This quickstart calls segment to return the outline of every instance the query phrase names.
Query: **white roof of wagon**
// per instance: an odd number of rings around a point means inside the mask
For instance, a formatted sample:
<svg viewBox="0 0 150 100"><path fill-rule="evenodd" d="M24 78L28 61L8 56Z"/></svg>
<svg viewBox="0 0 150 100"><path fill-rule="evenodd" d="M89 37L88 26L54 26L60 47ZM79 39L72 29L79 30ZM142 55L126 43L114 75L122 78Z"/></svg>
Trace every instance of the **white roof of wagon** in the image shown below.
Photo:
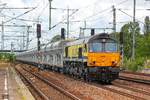
<svg viewBox="0 0 150 100"><path fill-rule="evenodd" d="M47 44L46 44L44 48L47 49L60 48L64 46L65 44L66 43L72 40L62 40L55 42L51 42Z"/></svg>

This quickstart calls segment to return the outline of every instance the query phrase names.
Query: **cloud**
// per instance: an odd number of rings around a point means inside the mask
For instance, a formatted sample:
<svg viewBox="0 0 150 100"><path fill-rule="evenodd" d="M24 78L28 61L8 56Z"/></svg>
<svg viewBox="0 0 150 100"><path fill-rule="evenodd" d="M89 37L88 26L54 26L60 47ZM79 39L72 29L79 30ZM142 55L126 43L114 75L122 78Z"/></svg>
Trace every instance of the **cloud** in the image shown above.
<svg viewBox="0 0 150 100"><path fill-rule="evenodd" d="M133 0L53 0L52 3L52 7L61 8L62 8L79 9L79 11L75 13L71 18L70 16L70 20L79 20L82 22L74 23L70 23L70 33L71 31L70 37L78 37L79 35L79 29L80 27L84 27L84 22L86 19L87 23L87 27L112 27L112 24L108 24L113 21L112 4L113 6L114 4L117 9L121 8L123 11L132 16L133 14ZM45 31L42 33L42 43L46 42L51 39L54 35L59 34L60 34L60 28L62 27L66 28L66 24L60 24L56 27L50 31L48 31L49 13L49 8L48 4L49 4L48 0L1 0L1 3L7 3L7 7L36 7L37 5L37 8L31 12L21 17L20 18L32 20L38 20L38 16L39 17L39 21L41 21L42 29L43 30ZM31 44L30 47L36 46L36 22L30 22L14 20L7 24L13 24L11 23L20 24L31 25L33 33L30 33L30 39L34 39L33 40L30 44ZM61 21L64 17L65 19L67 15L67 10L61 11L63 10L52 10L52 26L56 24ZM132 18L125 14L117 10L117 16L116 18L117 22L130 21L132 21ZM27 11L28 10L3 10L3 14L9 15L13 17L21 14ZM136 10L136 18L141 19L139 20L144 21L144 17L147 15L150 15L150 11L146 10ZM136 8L139 9L144 9L149 8L150 2L148 2L141 0L137 0ZM25 31L26 31L26 29L16 28L5 28L5 30L19 30L21 34ZM117 31L120 31L121 26L126 23L117 23ZM7 17L5 20L11 19ZM130 10L123 10L127 8ZM74 11L70 11L71 14ZM105 11L108 7L109 9ZM139 25L142 27L142 24Z"/></svg>

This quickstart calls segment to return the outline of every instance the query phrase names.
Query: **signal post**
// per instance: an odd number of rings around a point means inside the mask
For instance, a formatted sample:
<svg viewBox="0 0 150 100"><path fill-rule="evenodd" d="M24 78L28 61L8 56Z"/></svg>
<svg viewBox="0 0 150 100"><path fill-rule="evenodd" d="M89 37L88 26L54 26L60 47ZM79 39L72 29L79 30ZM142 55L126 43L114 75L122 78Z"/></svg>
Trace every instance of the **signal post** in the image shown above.
<svg viewBox="0 0 150 100"><path fill-rule="evenodd" d="M37 24L37 45L38 57L38 68L40 68L40 58L39 60L40 54L40 44L41 32L41 24Z"/></svg>

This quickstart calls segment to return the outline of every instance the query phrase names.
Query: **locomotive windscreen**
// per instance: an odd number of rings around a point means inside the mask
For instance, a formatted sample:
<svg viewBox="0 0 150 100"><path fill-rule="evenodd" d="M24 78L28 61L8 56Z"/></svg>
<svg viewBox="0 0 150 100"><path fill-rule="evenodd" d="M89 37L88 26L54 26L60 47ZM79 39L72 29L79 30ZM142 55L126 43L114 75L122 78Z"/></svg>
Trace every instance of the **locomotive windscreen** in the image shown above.
<svg viewBox="0 0 150 100"><path fill-rule="evenodd" d="M99 40L94 40L90 43L89 44L89 52L116 52L117 50L117 44L114 40L108 39L103 39Z"/></svg>

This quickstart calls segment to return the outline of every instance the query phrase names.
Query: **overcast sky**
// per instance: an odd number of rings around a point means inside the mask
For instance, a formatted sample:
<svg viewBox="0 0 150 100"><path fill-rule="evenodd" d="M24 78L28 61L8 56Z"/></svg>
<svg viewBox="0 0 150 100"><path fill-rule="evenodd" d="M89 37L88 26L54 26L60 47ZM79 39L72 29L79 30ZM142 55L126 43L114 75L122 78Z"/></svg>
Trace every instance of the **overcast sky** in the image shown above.
<svg viewBox="0 0 150 100"><path fill-rule="evenodd" d="M86 27L108 28L112 28L113 14L112 9L112 5L115 5L116 9L117 19L116 17L117 23L117 31L119 32L122 25L130 21L132 21L133 9L133 0L53 0L52 3L52 7L57 8L63 8L67 9L68 8L73 9L77 9L79 10L70 17L70 21L80 21L82 22L70 23L70 37L78 37L79 35L79 29L80 27L84 27L84 21L86 21ZM54 36L58 34L60 34L60 28L62 27L66 28L66 24L65 23L57 25L57 26L50 31L48 31L48 20L49 8L48 4L49 4L48 0L0 0L0 8L6 7L37 7L37 8L22 16L17 18L21 19L34 20L32 21L13 20L4 24L8 24L10 25L14 24L18 25L28 25L32 26L29 31L35 31L35 26L38 20L39 20L42 26L42 30L43 30L41 39L42 43L47 42ZM150 9L150 1L140 0L135 0L137 1L136 8L137 8L136 13L136 20L137 18L139 22L140 20L141 31L142 33L143 24L145 16L150 16L150 10L146 10L146 9ZM12 10L5 9L1 9L1 15L0 22L1 24L2 20L5 22L12 18L20 15L31 9L19 10L20 9L15 10L11 9ZM67 11L65 10L52 10L52 26L67 18ZM5 34L11 35L15 35L26 34L27 28L9 27L4 27L6 32L5 31ZM23 39L18 39L18 40L5 41L5 48L11 47L9 46L12 41L15 45L15 49L16 47L18 50L18 46L22 45ZM36 36L35 32L31 33L30 34L30 40L31 40L30 44L30 48L35 47L36 45ZM8 31L15 31L13 30L18 31L20 32L7 32ZM99 30L96 32L104 32L104 30ZM113 30L106 30L106 32L110 32ZM123 12L122 12L117 9L121 9ZM87 31L86 35L90 34ZM128 14L128 15L124 14L123 11L124 12ZM74 11L70 11L71 14ZM63 21L66 22L66 20Z"/></svg>

